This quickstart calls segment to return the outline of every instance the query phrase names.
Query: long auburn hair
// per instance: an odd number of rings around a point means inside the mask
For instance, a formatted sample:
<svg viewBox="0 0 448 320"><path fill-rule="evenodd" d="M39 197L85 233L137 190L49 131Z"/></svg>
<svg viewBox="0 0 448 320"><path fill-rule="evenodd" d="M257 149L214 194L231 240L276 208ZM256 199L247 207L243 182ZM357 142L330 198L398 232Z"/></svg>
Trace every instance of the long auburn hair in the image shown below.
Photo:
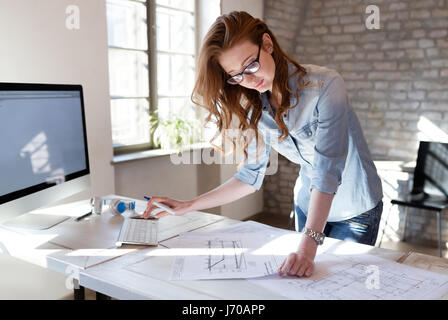
<svg viewBox="0 0 448 320"><path fill-rule="evenodd" d="M259 92L239 85L232 85L225 82L229 77L218 62L218 58L222 52L243 40L248 40L257 45L261 44L263 34L267 33L271 38L273 45L273 51L272 56L275 63L275 73L272 91L281 93L281 102L276 111L275 121L281 131L280 140L285 140L289 134L288 129L283 120L283 115L286 111L295 107L299 101L299 90L308 84L302 85L301 80L306 74L306 69L291 58L282 50L275 36L263 21L253 17L245 11L233 11L228 14L220 15L212 25L205 36L199 55L197 65L198 69L196 81L191 97L193 103L210 111L205 119L206 123L215 123L218 130L210 142L212 146L224 153L223 149L213 143L221 134L224 141L227 137L226 132L230 127L234 115L239 119L238 130L243 133L250 132L254 133L258 148L257 157L260 153L259 140L257 126L262 114L261 96ZM299 73L298 86L295 92L297 99L295 106L290 106L290 95L292 91L288 86L289 79ZM254 136L241 135L236 139L244 151L244 160L240 166L247 161L248 155L246 149ZM292 74L288 76L288 60L297 68ZM235 137L231 141L233 145L232 153L236 150Z"/></svg>

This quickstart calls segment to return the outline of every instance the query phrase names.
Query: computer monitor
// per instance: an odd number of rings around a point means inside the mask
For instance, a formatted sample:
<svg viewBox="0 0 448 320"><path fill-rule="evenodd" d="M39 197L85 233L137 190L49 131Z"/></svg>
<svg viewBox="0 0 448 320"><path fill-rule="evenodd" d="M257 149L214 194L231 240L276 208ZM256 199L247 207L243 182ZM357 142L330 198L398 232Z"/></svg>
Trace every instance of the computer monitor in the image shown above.
<svg viewBox="0 0 448 320"><path fill-rule="evenodd" d="M29 84L13 83L0 83L0 223L35 229L45 229L60 222L64 217L41 215L22 215L35 209L46 206L80 192L90 187L90 173L82 85Z"/></svg>

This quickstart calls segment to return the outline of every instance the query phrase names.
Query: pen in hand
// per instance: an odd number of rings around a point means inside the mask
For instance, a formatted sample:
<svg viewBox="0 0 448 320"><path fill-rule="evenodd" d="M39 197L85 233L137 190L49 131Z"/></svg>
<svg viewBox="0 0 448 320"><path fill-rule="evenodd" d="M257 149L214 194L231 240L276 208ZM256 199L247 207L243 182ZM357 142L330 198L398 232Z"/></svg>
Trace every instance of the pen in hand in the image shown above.
<svg viewBox="0 0 448 320"><path fill-rule="evenodd" d="M172 210L172 209L164 205L157 202L153 202L151 203L158 207L164 210L172 215L176 215L176 212ZM149 201L150 199L150 197L144 196L145 200Z"/></svg>

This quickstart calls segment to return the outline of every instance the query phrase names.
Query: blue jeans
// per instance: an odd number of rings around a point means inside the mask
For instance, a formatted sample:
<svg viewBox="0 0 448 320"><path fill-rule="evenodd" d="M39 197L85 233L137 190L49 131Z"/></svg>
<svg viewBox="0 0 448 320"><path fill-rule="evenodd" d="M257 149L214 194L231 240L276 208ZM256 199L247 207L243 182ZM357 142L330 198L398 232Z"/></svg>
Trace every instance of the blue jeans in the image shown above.
<svg viewBox="0 0 448 320"><path fill-rule="evenodd" d="M327 222L324 230L325 236L347 241L351 241L374 246L376 241L383 208L383 203L381 200L376 207L368 211L346 220L334 222ZM298 206L295 206L296 224L296 231L301 232L305 225L307 217Z"/></svg>

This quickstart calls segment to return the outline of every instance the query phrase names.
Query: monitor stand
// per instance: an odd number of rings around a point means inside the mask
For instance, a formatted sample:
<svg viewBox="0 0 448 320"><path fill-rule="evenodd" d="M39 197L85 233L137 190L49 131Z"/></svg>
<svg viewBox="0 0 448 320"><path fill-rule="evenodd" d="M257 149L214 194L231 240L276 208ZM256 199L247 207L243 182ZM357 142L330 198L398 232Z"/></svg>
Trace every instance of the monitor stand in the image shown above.
<svg viewBox="0 0 448 320"><path fill-rule="evenodd" d="M33 230L45 230L50 228L70 218L70 216L66 216L47 214L43 214L27 213L7 221L2 224L3 226L7 227L28 229Z"/></svg>

